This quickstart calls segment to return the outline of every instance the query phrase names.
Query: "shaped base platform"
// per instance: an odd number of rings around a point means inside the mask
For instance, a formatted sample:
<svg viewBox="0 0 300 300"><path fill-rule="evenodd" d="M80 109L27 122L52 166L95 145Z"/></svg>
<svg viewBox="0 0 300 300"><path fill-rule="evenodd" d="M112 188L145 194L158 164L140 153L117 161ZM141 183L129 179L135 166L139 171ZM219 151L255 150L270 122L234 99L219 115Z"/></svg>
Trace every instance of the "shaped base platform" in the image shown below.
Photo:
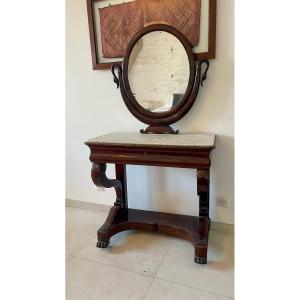
<svg viewBox="0 0 300 300"><path fill-rule="evenodd" d="M97 234L98 239L97 246L99 248L105 248L109 245L110 237L122 231L135 229L139 230L156 231L188 240L195 246L195 257L194 259L195 263L203 264L207 264L207 251L209 228L209 218L165 213L141 210L126 208L122 208L114 205L110 210L109 214L105 222L98 231Z"/></svg>

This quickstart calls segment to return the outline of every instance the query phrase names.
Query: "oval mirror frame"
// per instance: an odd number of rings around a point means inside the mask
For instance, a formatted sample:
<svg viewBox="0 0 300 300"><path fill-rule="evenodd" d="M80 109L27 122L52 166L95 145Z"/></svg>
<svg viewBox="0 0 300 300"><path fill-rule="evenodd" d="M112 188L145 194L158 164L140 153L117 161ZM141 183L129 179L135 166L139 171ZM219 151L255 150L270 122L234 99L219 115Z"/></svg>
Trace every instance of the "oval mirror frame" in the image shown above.
<svg viewBox="0 0 300 300"><path fill-rule="evenodd" d="M180 131L175 131L168 125L175 123L186 115L193 105L197 96L199 90L200 80L202 82L206 79L206 75L209 65L208 60L197 62L190 43L184 35L175 28L165 24L154 24L144 28L133 37L128 46L123 61L123 68L118 64L113 64L112 71L114 77L114 81L120 89L122 97L126 106L133 116L144 123L150 125L146 130L141 130L140 133L170 133L175 134ZM130 87L128 75L128 71L130 56L135 45L143 36L154 31L164 31L173 35L180 41L184 48L188 57L190 73L186 91L180 102L171 109L164 112L152 112L141 106L135 98ZM206 65L206 69L201 79L201 66L204 62ZM118 69L118 78L116 75L114 70Z"/></svg>
<svg viewBox="0 0 300 300"><path fill-rule="evenodd" d="M181 102L183 95L187 92L188 84L194 79L190 70L190 64L186 50L178 38L171 34L165 31L153 31L144 35L136 42L129 55L128 70L127 70L128 78L129 93L133 94L138 104L148 111L160 114L164 112L168 112Z"/></svg>

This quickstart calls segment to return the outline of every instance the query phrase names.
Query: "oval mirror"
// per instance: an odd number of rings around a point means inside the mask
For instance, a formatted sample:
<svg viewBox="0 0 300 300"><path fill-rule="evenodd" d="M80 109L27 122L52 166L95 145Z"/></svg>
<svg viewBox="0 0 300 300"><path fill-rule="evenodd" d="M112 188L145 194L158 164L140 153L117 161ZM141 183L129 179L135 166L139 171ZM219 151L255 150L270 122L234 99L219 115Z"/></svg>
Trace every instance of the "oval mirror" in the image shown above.
<svg viewBox="0 0 300 300"><path fill-rule="evenodd" d="M169 111L176 106L180 104L187 90L190 77L190 65L187 53L183 45L177 37L170 33L165 31L152 31L142 36L135 44L130 54L128 66L128 78L131 91L135 99L139 105L148 111L156 113L160 113Z"/></svg>
<svg viewBox="0 0 300 300"><path fill-rule="evenodd" d="M176 134L179 130L175 130L169 125L176 122L185 116L191 108L196 99L200 84L205 80L209 64L208 60L196 61L194 55L192 46L186 37L175 28L165 24L153 24L144 28L134 36L127 47L122 66L117 63L112 65L112 72L114 81L120 89L122 97L127 108L138 120L149 125L146 129L142 129L140 133L171 133ZM201 78L201 65L206 63L206 68ZM118 76L115 74L118 69Z"/></svg>

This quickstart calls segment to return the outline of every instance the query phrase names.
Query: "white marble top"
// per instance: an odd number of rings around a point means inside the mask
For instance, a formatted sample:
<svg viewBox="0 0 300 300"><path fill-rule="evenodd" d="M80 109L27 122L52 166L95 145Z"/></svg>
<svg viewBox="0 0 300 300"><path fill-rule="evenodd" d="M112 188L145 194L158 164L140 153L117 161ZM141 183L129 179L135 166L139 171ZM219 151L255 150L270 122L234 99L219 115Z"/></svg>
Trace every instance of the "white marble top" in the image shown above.
<svg viewBox="0 0 300 300"><path fill-rule="evenodd" d="M130 144L137 145L176 146L199 147L207 147L214 146L215 138L215 134L205 133L180 133L175 135L173 134L152 134L130 133L112 133L105 135L101 136L88 140L87 143L98 144Z"/></svg>

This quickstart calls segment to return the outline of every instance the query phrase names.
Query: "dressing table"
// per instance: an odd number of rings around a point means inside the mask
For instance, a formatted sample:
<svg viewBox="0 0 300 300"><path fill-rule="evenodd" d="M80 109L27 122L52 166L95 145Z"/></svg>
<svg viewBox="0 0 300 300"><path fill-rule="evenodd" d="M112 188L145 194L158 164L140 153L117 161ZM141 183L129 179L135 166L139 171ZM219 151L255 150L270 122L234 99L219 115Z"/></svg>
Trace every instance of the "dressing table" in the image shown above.
<svg viewBox="0 0 300 300"><path fill-rule="evenodd" d="M160 24L146 26L136 35L128 45L122 66L118 64L113 64L112 71L114 81L120 89L123 100L131 114L144 123L150 125L145 129L141 129L140 133L112 133L94 138L84 142L90 149L90 160L92 164L91 178L97 187L115 188L116 194L116 199L105 222L98 231L97 248L107 248L112 236L122 231L133 229L156 231L189 240L195 247L194 262L202 264L207 264L207 251L209 230L210 226L209 209L210 155L215 146L215 135L203 133L180 133L169 125L181 119L193 106L199 91L199 87L205 79L209 65L208 61L196 61L190 43L181 33L171 26ZM183 168L190 168L195 170L195 182L199 199L199 209L198 216L191 216L140 210L128 207L126 176L126 165L138 165ZM116 179L108 179L106 175L106 163L115 164ZM204 73L201 66L206 66Z"/></svg>
<svg viewBox="0 0 300 300"><path fill-rule="evenodd" d="M110 211L107 220L98 231L98 240L97 247L104 248L108 246L110 237L119 232L131 229L137 229L157 231L179 237L191 241L195 248L195 263L207 263L207 249L209 225L209 182L210 152L214 149L215 135L208 134L150 135L144 135L137 133L116 133L97 137L86 142L91 151L90 159L93 164L92 169L92 180L96 186L108 188L114 187L116 191L116 201ZM195 169L195 182L199 199L199 217L148 211L133 209L128 207L126 180L126 164L131 165L143 165L167 167L190 168ZM111 180L106 177L106 163L115 163L116 179Z"/></svg>

